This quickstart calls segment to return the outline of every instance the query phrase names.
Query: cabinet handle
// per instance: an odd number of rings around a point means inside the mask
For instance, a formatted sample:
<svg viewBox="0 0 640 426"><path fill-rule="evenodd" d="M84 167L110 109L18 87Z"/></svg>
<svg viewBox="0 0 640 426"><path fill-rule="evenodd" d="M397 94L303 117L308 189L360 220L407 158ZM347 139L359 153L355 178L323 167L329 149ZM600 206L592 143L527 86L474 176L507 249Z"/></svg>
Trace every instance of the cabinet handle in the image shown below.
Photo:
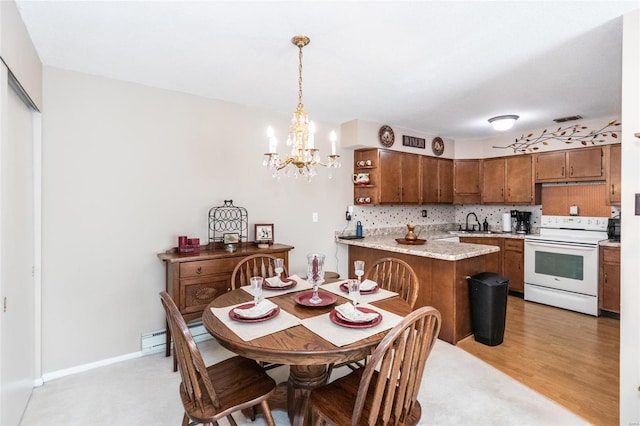
<svg viewBox="0 0 640 426"><path fill-rule="evenodd" d="M604 282L605 284L608 283L608 275L606 271L604 274Z"/></svg>
<svg viewBox="0 0 640 426"><path fill-rule="evenodd" d="M200 266L198 266L196 270L196 274L201 274L202 272L202 267Z"/></svg>
<svg viewBox="0 0 640 426"><path fill-rule="evenodd" d="M613 184L611 184L611 193L612 195L615 194L615 185Z"/></svg>
<svg viewBox="0 0 640 426"><path fill-rule="evenodd" d="M573 176L573 166L571 166L570 169L570 176Z"/></svg>
<svg viewBox="0 0 640 426"><path fill-rule="evenodd" d="M563 176L564 178L565 174L565 168L563 165L561 171L561 176Z"/></svg>

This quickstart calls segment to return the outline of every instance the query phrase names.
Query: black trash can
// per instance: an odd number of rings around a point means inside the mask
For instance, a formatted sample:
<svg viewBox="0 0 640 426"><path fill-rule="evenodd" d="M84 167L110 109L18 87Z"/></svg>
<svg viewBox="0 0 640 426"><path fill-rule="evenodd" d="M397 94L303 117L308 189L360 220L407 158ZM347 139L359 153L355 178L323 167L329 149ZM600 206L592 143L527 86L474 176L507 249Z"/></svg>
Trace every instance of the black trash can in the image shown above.
<svg viewBox="0 0 640 426"><path fill-rule="evenodd" d="M506 310L509 279L496 273L488 272L484 272L468 277L472 327L475 340L484 344L491 346L500 345L503 341L506 317Z"/></svg>

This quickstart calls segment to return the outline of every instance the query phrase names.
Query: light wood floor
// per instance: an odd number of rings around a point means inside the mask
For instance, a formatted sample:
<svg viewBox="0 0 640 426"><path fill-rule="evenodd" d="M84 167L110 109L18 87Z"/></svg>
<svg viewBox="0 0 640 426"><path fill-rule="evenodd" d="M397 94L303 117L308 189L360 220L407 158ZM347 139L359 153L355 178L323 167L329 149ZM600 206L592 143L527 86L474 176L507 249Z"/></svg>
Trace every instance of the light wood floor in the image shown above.
<svg viewBox="0 0 640 426"><path fill-rule="evenodd" d="M519 297L509 296L504 341L501 345L491 347L477 342L471 336L458 343L459 347L490 364L506 374L556 402L595 425L619 425L619 320L606 317L595 317L525 301Z"/></svg>

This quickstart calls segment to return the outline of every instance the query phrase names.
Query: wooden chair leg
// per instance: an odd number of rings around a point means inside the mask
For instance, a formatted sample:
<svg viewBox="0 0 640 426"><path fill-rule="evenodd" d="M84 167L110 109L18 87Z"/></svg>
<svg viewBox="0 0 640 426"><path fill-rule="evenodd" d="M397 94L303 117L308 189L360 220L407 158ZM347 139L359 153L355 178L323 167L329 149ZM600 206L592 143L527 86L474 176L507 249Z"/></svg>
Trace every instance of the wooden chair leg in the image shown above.
<svg viewBox="0 0 640 426"><path fill-rule="evenodd" d="M268 426L275 426L275 422L273 417L267 400L263 400L261 403L261 406L267 422Z"/></svg>

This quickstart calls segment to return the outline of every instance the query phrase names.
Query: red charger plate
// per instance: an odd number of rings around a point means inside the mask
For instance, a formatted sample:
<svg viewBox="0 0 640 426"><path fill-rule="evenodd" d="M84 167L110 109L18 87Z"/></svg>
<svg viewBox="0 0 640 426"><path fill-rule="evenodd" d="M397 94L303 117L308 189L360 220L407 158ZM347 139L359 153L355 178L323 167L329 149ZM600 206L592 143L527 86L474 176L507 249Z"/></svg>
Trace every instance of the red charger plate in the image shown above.
<svg viewBox="0 0 640 426"><path fill-rule="evenodd" d="M379 288L380 287L376 286L372 289L368 290L360 290L360 293L363 295L370 294L378 292ZM347 283L343 283L340 285L340 289L345 292L348 293L348 288Z"/></svg>
<svg viewBox="0 0 640 426"><path fill-rule="evenodd" d="M240 322L260 322L268 320L278 315L281 309L277 306L273 309L262 316L253 318L247 318L237 315L234 311L234 309L248 309L256 305L252 302L238 306L229 310L229 317L233 320Z"/></svg>
<svg viewBox="0 0 640 426"><path fill-rule="evenodd" d="M296 286L297 285L297 281L288 278L284 278L280 280L285 283L290 283L289 285L283 286L272 286L265 280L263 284L263 289L268 290L283 290L292 288Z"/></svg>
<svg viewBox="0 0 640 426"><path fill-rule="evenodd" d="M334 304L337 300L337 296L331 293L320 291L319 290L318 295L323 301L319 304L313 304L309 302L309 301L313 295L313 291L307 291L297 294L294 298L295 302L303 306L310 307L321 307L328 306Z"/></svg>
<svg viewBox="0 0 640 426"><path fill-rule="evenodd" d="M367 328L375 326L379 324L382 320L382 316L383 315L372 309L363 307L357 307L358 310L364 313L377 313L379 317L369 322L352 322L347 320L340 316L335 309L330 312L329 317L332 322L338 325L349 328Z"/></svg>

